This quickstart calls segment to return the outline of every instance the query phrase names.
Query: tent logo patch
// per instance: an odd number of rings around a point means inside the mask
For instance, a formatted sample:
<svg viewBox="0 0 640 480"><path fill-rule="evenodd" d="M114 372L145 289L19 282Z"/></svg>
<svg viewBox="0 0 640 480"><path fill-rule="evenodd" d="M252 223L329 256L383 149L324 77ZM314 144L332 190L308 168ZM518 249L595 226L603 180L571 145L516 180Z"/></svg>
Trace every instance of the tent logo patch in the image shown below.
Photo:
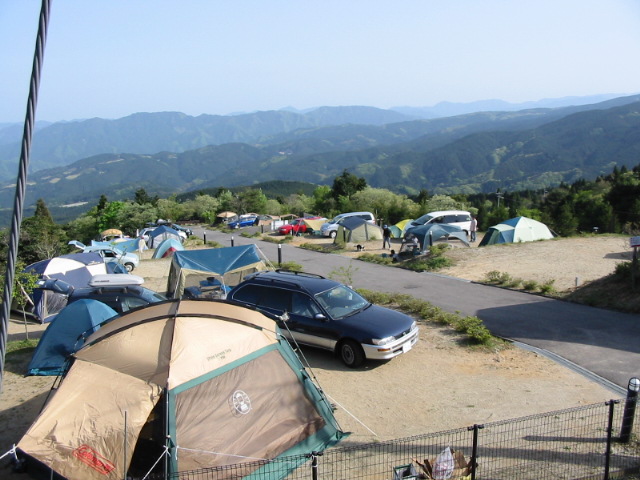
<svg viewBox="0 0 640 480"><path fill-rule="evenodd" d="M249 397L245 392L241 390L237 390L230 396L229 402L232 408L234 415L244 415L248 414L251 410L251 401Z"/></svg>
<svg viewBox="0 0 640 480"><path fill-rule="evenodd" d="M101 474L106 475L110 473L115 468L114 464L98 453L86 444L84 444L73 451L73 455L81 461Z"/></svg>

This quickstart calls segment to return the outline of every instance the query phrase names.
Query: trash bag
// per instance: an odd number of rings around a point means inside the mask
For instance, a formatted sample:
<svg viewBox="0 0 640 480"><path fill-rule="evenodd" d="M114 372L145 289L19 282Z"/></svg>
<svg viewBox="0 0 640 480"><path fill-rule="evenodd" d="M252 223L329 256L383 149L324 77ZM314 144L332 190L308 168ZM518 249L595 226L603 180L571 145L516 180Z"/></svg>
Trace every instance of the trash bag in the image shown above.
<svg viewBox="0 0 640 480"><path fill-rule="evenodd" d="M453 454L452 453L450 447L446 447L437 457L435 463L433 467L433 476L434 480L448 480L451 476L455 466Z"/></svg>

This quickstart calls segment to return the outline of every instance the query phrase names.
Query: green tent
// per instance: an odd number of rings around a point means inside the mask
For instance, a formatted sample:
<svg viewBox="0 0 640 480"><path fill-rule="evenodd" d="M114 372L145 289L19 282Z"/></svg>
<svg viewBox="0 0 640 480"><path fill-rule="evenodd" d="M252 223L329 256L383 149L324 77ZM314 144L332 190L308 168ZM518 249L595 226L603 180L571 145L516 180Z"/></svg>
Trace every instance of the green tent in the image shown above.
<svg viewBox="0 0 640 480"><path fill-rule="evenodd" d="M347 243L354 243L365 242L371 240L382 240L382 230L379 226L372 224L361 218L357 217L349 217L340 222L334 242L336 244L343 245Z"/></svg>

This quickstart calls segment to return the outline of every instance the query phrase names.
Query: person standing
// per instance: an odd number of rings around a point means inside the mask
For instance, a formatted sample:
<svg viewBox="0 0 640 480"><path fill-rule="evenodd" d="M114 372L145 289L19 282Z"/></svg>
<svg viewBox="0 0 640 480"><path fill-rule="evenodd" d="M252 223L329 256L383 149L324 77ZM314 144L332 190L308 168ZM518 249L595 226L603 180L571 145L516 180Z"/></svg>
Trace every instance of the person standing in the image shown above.
<svg viewBox="0 0 640 480"><path fill-rule="evenodd" d="M390 240L391 236L391 232L392 233L389 227L385 224L383 227L383 245L382 249L385 249L388 244L389 249L391 246Z"/></svg>
<svg viewBox="0 0 640 480"><path fill-rule="evenodd" d="M470 241L475 243L476 239L477 232L478 226L477 221L477 217L475 215L471 217L470 228Z"/></svg>

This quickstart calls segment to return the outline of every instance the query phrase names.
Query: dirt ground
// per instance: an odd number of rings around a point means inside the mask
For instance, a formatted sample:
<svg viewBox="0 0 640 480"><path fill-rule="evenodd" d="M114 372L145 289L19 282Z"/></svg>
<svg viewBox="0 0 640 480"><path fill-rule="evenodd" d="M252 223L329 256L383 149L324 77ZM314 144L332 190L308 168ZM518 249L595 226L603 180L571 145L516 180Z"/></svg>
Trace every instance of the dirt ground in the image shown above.
<svg viewBox="0 0 640 480"><path fill-rule="evenodd" d="M309 349L303 351L313 374L331 401L338 406L336 415L343 429L352 432L349 442L383 440L439 431L606 401L618 395L541 355L515 347L500 351L488 352L460 346L456 334L446 328L422 324L419 342L413 350L388 362L370 363L358 370L347 369L328 353ZM458 263L440 273L472 280L480 280L491 270L506 272L513 277L542 282L553 280L557 290L571 289L580 284L606 276L614 270L617 263L632 258L627 238L598 236L482 248L454 245L449 253ZM0 403L0 457L18 442L39 411L53 382L50 377L23 377L28 358L19 359L9 356L6 361ZM169 265L167 259L151 260L149 252L144 252L140 267L133 272L145 278L145 287L164 292ZM25 326L19 319L10 321L9 340L25 338ZM382 253L380 242L365 245L365 253ZM29 337L39 336L44 326L28 324ZM294 242L328 242L324 239L312 240L302 237ZM344 255L358 256L355 250Z"/></svg>

